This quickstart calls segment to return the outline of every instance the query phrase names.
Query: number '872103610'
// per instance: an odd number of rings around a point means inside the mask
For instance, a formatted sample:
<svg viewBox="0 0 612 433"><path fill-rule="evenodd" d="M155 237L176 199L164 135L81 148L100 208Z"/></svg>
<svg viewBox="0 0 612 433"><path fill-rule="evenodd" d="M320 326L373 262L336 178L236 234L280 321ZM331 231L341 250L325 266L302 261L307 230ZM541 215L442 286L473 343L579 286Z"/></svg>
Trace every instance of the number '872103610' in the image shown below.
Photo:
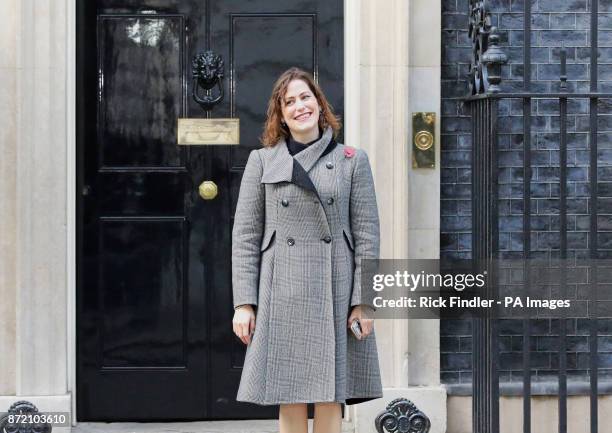
<svg viewBox="0 0 612 433"><path fill-rule="evenodd" d="M8 425L43 425L47 424L56 427L66 427L70 426L70 418L68 412L48 412L46 413L8 413L0 414L0 420L5 418Z"/></svg>

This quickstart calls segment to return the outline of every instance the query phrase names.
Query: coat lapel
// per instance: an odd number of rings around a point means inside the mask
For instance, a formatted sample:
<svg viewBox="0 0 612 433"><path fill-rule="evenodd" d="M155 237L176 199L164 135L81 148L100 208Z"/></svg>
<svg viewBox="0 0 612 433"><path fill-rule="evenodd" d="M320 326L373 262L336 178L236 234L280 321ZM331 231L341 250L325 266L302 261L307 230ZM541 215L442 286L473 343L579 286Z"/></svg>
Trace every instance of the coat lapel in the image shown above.
<svg viewBox="0 0 612 433"><path fill-rule="evenodd" d="M297 154L294 158L303 168L307 173L310 171L326 149L332 139L333 131L331 127L327 127L320 139Z"/></svg>
<svg viewBox="0 0 612 433"><path fill-rule="evenodd" d="M329 126L324 132L319 140L313 143L293 157L289 152L286 141L282 138L271 150L272 153L268 156L268 163L264 165L261 181L261 183L268 183L291 182L305 189L313 192L320 199L318 192L311 179L308 174L319 158L333 149L336 143L333 139L333 130Z"/></svg>
<svg viewBox="0 0 612 433"><path fill-rule="evenodd" d="M289 152L284 138L279 143L270 149L271 152L268 156L266 165L264 164L261 183L268 183L291 182L293 171L293 158Z"/></svg>

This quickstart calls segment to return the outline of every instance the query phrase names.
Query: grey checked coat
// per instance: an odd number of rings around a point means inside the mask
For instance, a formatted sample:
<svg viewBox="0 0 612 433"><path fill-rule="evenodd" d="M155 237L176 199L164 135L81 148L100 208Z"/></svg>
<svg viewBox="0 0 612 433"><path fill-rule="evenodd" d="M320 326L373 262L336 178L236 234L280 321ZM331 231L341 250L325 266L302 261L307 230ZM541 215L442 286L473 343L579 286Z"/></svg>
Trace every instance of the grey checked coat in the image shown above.
<svg viewBox="0 0 612 433"><path fill-rule="evenodd" d="M345 146L334 142L329 127L320 139L292 157L283 139L275 146L252 151L247 162L240 189L233 230L232 265L234 305L256 304L256 329L247 350L237 400L264 405L305 402L337 402L351 404L383 396L374 331L365 339L357 340L346 326L351 307L362 303L360 285L360 258L379 258L379 222L372 175L367 155L359 149L351 156L344 155Z"/></svg>

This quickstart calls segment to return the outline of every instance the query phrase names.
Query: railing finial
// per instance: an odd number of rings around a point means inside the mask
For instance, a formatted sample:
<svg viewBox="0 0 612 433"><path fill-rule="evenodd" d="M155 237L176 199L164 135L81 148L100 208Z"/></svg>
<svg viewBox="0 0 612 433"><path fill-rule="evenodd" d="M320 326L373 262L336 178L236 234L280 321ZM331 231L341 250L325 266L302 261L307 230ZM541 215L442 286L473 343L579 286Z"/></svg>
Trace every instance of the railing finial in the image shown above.
<svg viewBox="0 0 612 433"><path fill-rule="evenodd" d="M492 27L490 30L489 39L489 47L483 55L481 60L487 71L486 78L488 82L485 86L487 93L496 93L501 90L499 85L501 82L501 68L503 64L507 63L507 56L499 47L499 36L496 27Z"/></svg>
<svg viewBox="0 0 612 433"><path fill-rule="evenodd" d="M501 65L507 63L507 57L503 51L499 48L499 36L496 32L496 28L491 25L491 16L485 1L481 0L470 0L469 36L472 38L472 61L469 74L470 90L472 95L487 93L493 93L501 91L499 85L501 81Z"/></svg>

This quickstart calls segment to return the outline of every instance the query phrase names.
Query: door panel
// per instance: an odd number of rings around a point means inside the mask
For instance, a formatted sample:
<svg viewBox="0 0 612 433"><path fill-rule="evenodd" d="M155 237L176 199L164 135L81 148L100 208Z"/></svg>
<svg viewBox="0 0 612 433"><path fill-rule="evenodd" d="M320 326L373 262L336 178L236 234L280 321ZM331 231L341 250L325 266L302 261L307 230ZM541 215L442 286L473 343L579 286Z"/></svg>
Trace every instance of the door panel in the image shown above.
<svg viewBox="0 0 612 433"><path fill-rule="evenodd" d="M100 290L102 321L100 365L101 369L122 367L141 368L170 367L187 368L185 354L187 350L185 326L187 314L185 301L184 248L185 222L184 218L147 219L105 218L100 220Z"/></svg>
<svg viewBox="0 0 612 433"><path fill-rule="evenodd" d="M284 66L299 65L310 71L314 69L313 43L312 39L314 23L312 16L297 16L279 15L275 16L249 15L232 15L231 25L229 61L231 70L236 82L236 88L232 95L233 99L230 103L235 112L237 106L241 113L240 122L248 140L253 140L252 145L256 145L256 138L262 126L261 107L266 107L272 87L280 69L285 70ZM252 36L258 34L258 44L253 46ZM244 158L249 152L241 152L240 162L244 162ZM299 43L300 38L307 43Z"/></svg>
<svg viewBox="0 0 612 433"><path fill-rule="evenodd" d="M340 116L343 100L342 1L258 0L251 1L177 0L99 0L78 3L77 90L78 223L77 306L77 412L79 421L134 421L269 418L277 417L277 407L265 407L235 402L246 347L232 334L231 229L241 177L249 152L258 146L272 84L281 72L294 65L313 72ZM176 141L176 119L180 117L239 117L241 143L237 146L177 146ZM208 48L221 55L225 63L224 99L207 114L192 99L191 59ZM201 200L197 188L205 180L215 181L220 192L214 200Z"/></svg>
<svg viewBox="0 0 612 433"><path fill-rule="evenodd" d="M176 167L184 165L183 150L174 144L176 139L176 119L180 116L183 99L182 84L183 67L182 62L183 16L105 16L98 17L98 34L100 91L99 116L99 134L100 166L105 167L132 166L151 166Z"/></svg>

